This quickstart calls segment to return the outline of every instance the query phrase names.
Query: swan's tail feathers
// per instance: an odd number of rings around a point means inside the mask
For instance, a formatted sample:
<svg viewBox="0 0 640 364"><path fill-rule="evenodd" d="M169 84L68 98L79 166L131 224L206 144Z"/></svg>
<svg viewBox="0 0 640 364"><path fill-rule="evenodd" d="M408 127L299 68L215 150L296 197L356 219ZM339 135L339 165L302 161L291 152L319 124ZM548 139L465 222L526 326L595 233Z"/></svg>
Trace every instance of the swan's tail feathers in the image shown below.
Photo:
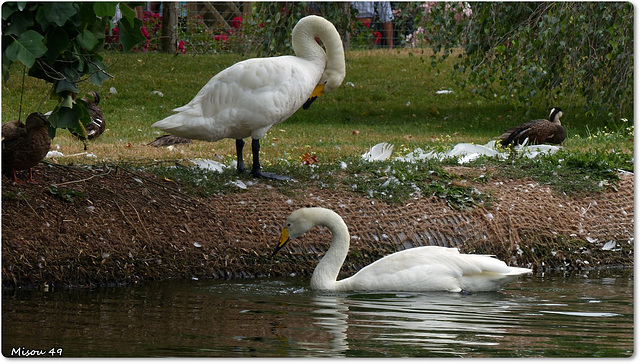
<svg viewBox="0 0 640 364"><path fill-rule="evenodd" d="M532 270L528 268L514 267L509 267L512 269L508 272L504 274L510 276L518 276L526 274L532 273Z"/></svg>
<svg viewBox="0 0 640 364"><path fill-rule="evenodd" d="M158 121L151 125L152 127L160 129L172 135L189 139L208 140L212 138L207 135L208 126L209 122L199 115L191 115L190 113L180 112Z"/></svg>

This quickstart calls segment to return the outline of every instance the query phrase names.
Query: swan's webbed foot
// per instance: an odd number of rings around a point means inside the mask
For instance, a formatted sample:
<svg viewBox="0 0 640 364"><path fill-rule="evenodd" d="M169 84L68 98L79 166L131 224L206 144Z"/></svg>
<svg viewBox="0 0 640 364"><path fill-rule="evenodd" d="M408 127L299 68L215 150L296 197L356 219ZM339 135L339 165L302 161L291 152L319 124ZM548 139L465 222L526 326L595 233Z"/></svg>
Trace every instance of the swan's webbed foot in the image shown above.
<svg viewBox="0 0 640 364"><path fill-rule="evenodd" d="M282 181L290 180L290 177L267 172L262 172L260 163L259 158L259 154L260 146L259 139L253 139L252 142L253 166L250 173L253 177L258 178L264 178ZM246 172L246 168L243 159L242 153L245 142L241 139L236 139L237 167L237 171L240 175Z"/></svg>
<svg viewBox="0 0 640 364"><path fill-rule="evenodd" d="M253 177L258 178L264 178L276 180L281 181L287 181L292 179L288 176L280 175L268 172L263 172L259 170L257 171L252 171L251 173Z"/></svg>

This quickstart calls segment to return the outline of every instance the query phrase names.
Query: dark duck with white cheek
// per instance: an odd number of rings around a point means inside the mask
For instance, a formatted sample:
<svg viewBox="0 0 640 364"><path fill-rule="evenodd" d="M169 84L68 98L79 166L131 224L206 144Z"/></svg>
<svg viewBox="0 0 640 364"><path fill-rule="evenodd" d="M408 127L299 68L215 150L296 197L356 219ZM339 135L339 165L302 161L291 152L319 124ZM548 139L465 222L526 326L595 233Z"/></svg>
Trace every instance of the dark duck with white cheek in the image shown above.
<svg viewBox="0 0 640 364"><path fill-rule="evenodd" d="M100 136L104 131L106 127L106 123L102 109L98 106L100 102L101 98L98 92L92 91L81 99L86 102L91 121L85 128L87 133L87 139L75 133L72 133L78 138L83 141L85 151L87 148L86 140L92 140Z"/></svg>
<svg viewBox="0 0 640 364"><path fill-rule="evenodd" d="M500 136L500 142L504 147L514 144L523 144L528 138L528 144L530 145L550 143L551 144L560 144L566 139L566 130L561 126L560 119L563 111L559 108L555 107L551 109L549 120L539 119L531 121L510 129Z"/></svg>

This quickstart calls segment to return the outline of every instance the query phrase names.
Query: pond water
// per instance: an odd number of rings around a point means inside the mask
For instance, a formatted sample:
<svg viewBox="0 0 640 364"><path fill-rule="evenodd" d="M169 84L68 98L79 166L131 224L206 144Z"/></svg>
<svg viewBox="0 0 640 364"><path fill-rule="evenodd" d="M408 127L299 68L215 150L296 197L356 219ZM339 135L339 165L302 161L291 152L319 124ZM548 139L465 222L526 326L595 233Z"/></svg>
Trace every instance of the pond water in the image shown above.
<svg viewBox="0 0 640 364"><path fill-rule="evenodd" d="M308 290L308 278L219 281L213 280L167 281L126 287L94 290L67 290L63 292L5 291L2 298L2 353L6 356L120 357L182 357L191 356L214 357L629 357L634 349L633 269L623 270L598 270L575 273L538 274L522 278L499 292L462 295L449 293L319 293Z"/></svg>

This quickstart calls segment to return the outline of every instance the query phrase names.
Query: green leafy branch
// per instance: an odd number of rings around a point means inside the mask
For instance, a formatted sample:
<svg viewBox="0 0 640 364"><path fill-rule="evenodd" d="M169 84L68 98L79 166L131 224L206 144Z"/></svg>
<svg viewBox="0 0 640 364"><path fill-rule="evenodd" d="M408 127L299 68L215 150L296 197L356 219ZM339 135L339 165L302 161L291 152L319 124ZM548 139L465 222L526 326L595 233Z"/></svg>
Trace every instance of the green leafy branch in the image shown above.
<svg viewBox="0 0 640 364"><path fill-rule="evenodd" d="M464 51L456 63L455 72L466 75L460 86L469 87L477 94L490 98L498 97L507 103L528 108L540 104L542 109L559 104L585 104L585 116L598 116L612 119L630 116L633 111L633 7L630 3L618 2L611 3L593 2L522 2L488 3L469 3L473 14L463 28L460 22L452 22L450 16L443 16L440 9L448 5L439 3L424 14L425 28L437 30L430 39L430 44L436 52L444 51L433 58L448 56L450 50L462 46Z"/></svg>
<svg viewBox="0 0 640 364"><path fill-rule="evenodd" d="M7 2L2 5L2 67L3 79L6 83L9 78L9 70L13 63L20 63L28 69L28 75L45 81L52 84L51 92L47 95L43 95L43 101L48 96L59 101L49 118L50 132L52 139L58 128L65 128L80 135L86 136L85 127L90 121L86 103L76 99L79 83L87 80L98 87L105 81L113 77L106 70L101 54L106 34L112 31L114 27L113 19L118 5L123 18L118 20L117 25L120 30L119 39L124 51L128 51L145 39L141 31L142 21L135 17L135 13L129 5L122 3L92 2L49 2L43 3L21 2Z"/></svg>

